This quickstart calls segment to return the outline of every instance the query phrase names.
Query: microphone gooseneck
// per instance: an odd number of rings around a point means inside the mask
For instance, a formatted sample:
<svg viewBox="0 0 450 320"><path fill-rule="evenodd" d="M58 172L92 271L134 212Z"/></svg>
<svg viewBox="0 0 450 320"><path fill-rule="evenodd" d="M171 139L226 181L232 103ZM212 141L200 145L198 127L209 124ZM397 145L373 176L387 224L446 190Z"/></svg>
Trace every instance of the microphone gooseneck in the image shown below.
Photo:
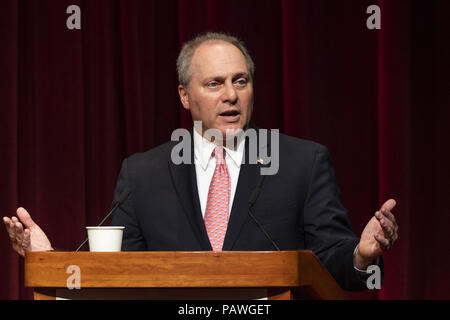
<svg viewBox="0 0 450 320"><path fill-rule="evenodd" d="M280 249L272 238L267 232L254 215L252 211L252 207L256 202L260 194L261 190L261 186L264 179L264 175L260 181L256 188L253 191L251 195L248 204L249 202L248 213L249 215L263 233L268 240L270 241L273 246L277 251L281 251Z"/></svg>
<svg viewBox="0 0 450 320"><path fill-rule="evenodd" d="M111 210L110 211L98 225L98 226L102 226L103 223L114 213L116 209L126 201L129 196L131 192L130 189L126 188L119 196L117 201L115 201L113 206ZM86 239L81 244L75 251L77 252L87 243L88 239L88 237L86 237Z"/></svg>

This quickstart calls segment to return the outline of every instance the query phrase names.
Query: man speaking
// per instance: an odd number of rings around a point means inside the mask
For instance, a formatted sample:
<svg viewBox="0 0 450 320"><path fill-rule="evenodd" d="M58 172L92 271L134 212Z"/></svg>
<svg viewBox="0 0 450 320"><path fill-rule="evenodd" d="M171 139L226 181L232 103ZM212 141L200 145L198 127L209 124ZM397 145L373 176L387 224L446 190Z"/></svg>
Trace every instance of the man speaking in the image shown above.
<svg viewBox="0 0 450 320"><path fill-rule="evenodd" d="M309 249L314 252L345 291L366 289L364 279L368 265L380 263L382 254L392 246L398 236L398 227L392 212L396 202L392 199L385 202L369 221L359 238L354 235L346 211L341 202L339 190L327 149L322 145L280 134L275 149L269 142L262 146L258 143L257 152L278 152L278 170L272 175L263 175L260 170L267 165L262 161L246 161L253 147L251 141L233 133L253 130L260 142L259 130L251 122L254 96L253 87L254 64L243 43L235 37L219 33L205 33L186 43L183 47L177 61L179 81L178 91L183 107L190 111L193 121L202 125L192 129L189 142L192 148L187 161L180 164L173 162L173 150L178 142L171 141L146 152L133 155L124 160L118 180L115 195L116 199L124 190L130 190L130 195L114 214L111 224L125 226L122 250L183 251L220 250L256 251ZM35 224L26 210L19 207L17 217L3 218L15 251L22 255L27 251L52 250L51 243L39 226ZM211 129L219 134L211 137ZM249 216L250 207L255 219Z"/></svg>

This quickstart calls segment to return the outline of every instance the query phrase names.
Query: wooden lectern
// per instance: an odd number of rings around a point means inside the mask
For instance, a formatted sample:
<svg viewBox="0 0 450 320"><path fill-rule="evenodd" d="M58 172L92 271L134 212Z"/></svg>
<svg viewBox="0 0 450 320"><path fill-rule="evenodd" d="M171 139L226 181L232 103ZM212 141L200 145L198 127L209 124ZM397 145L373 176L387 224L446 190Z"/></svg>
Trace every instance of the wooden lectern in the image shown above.
<svg viewBox="0 0 450 320"><path fill-rule="evenodd" d="M108 253L94 252L27 252L25 259L25 286L34 288L35 299L212 299L259 299L263 298L288 300L297 299L347 299L346 295L315 255L309 250L261 252L123 252ZM78 278L81 289L68 289L76 284Z"/></svg>

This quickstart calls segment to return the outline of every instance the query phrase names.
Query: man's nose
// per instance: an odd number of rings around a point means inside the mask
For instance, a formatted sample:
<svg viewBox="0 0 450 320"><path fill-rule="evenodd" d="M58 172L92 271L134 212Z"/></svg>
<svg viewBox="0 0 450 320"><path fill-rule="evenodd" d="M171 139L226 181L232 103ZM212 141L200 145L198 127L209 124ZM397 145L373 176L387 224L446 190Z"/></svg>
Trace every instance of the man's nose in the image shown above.
<svg viewBox="0 0 450 320"><path fill-rule="evenodd" d="M230 83L226 82L224 87L224 91L222 97L222 101L229 104L234 105L237 101L238 96L237 98L236 88L232 85L234 84Z"/></svg>

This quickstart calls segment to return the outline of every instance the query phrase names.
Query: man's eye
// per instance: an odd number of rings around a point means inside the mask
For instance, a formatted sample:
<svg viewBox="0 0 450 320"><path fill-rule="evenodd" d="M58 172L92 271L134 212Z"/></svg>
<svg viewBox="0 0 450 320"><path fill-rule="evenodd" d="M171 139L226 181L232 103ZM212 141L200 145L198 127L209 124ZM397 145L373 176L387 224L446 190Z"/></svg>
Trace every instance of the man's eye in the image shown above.
<svg viewBox="0 0 450 320"><path fill-rule="evenodd" d="M240 86L245 86L247 84L247 80L245 79L240 79L235 82Z"/></svg>
<svg viewBox="0 0 450 320"><path fill-rule="evenodd" d="M209 82L207 86L211 88L214 88L218 86L220 84L217 82Z"/></svg>

